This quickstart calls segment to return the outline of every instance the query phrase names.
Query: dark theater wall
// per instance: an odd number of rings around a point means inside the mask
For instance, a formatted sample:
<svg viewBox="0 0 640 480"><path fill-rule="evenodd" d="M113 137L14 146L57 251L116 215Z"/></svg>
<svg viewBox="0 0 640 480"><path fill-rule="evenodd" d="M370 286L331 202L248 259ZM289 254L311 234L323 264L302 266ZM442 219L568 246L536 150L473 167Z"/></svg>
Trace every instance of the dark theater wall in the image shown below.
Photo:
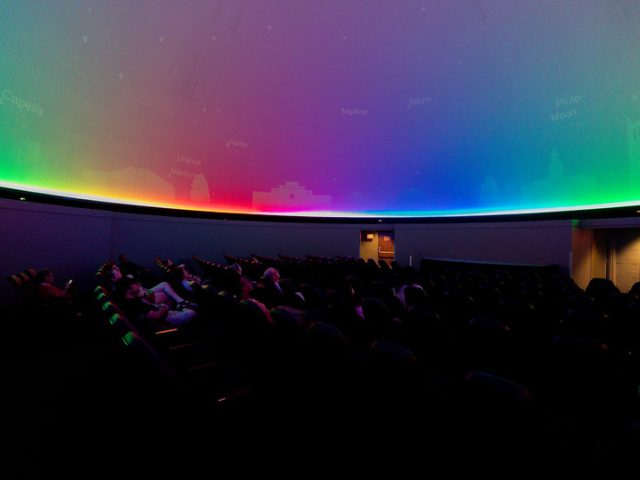
<svg viewBox="0 0 640 480"><path fill-rule="evenodd" d="M54 268L59 282L74 277L78 285L90 285L97 267L107 259L124 252L134 261L155 269L153 261L156 256L178 259L187 258L194 254L223 263L222 254L245 256L251 253L273 257L279 253L296 256L305 254L359 256L360 230L376 229L373 225L207 220L124 213L6 200L0 200L0 217L2 245L1 268L3 277L30 266ZM384 224L384 230L395 230L397 262L407 266L410 260L417 267L422 257L495 262L538 264L558 264L569 273L571 245L571 220L558 221L451 224ZM15 296L4 280L0 288L0 302L11 303Z"/></svg>
<svg viewBox="0 0 640 480"><path fill-rule="evenodd" d="M219 262L224 262L223 254L238 256L246 256L250 254L273 256L280 254L302 256L306 254L358 256L360 226L354 225L307 224L212 220L160 217L138 215L114 214L112 222L111 257L116 257L118 253L125 252L133 259L151 259L155 256L175 258L189 257L193 254Z"/></svg>
<svg viewBox="0 0 640 480"><path fill-rule="evenodd" d="M0 303L11 302L15 296L5 279L9 274L21 271L28 267L42 268L49 267L55 270L57 283L62 284L67 278L73 278L78 286L90 281L96 269L108 256L110 249L111 227L111 212L64 207L7 200L0 200L0 243L2 250L0 257L0 273L2 277L0 284Z"/></svg>
<svg viewBox="0 0 640 480"><path fill-rule="evenodd" d="M571 220L556 220L552 221L529 221L463 224L465 223L447 224L396 225L396 246L397 260L402 264L408 264L410 256L417 267L421 258L430 258L540 265L556 264L562 267L565 272L569 274L572 229Z"/></svg>

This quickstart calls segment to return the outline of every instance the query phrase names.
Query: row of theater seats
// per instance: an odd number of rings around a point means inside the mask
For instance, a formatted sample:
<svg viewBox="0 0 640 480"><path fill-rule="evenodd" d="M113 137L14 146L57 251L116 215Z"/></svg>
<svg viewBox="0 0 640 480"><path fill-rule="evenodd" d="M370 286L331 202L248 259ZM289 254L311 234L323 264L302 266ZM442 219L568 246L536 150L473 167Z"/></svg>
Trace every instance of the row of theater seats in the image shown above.
<svg viewBox="0 0 640 480"><path fill-rule="evenodd" d="M107 288L95 287L96 323L113 350L115 363L132 365L129 374L141 378L160 378L160 383L171 384L172 394L189 392L189 399L200 398L201 412L215 411L215 405L243 405L229 421L286 429L299 434L300 422L313 429L350 432L369 445L379 428L402 436L413 430L424 432L423 440L453 448L458 444L487 443L487 431L499 432L499 439L491 445L528 454L541 448L547 451L605 454L627 446L625 435L633 436L638 409L638 339L630 334L638 323L635 294L630 292L621 299L608 282L594 282L587 294L565 277L544 273L439 269L418 272L396 266L387 268L352 259L278 257L247 258L229 257L256 281L267 266L276 266L304 297L304 305L273 307L270 320L253 301L239 301L226 289L229 271L225 266L200 258L194 258L212 287L206 329L193 332L161 332L144 327L123 315ZM340 283L347 279L354 292L355 302L343 296ZM397 294L402 286L416 282L421 288L404 288L404 304ZM362 307L362 315L355 314L354 305ZM97 280L106 270L106 264L99 270Z"/></svg>
<svg viewBox="0 0 640 480"><path fill-rule="evenodd" d="M91 334L83 317L87 306L92 302L84 295L79 293L72 287L70 295L62 298L43 296L38 288L37 269L33 267L27 267L24 271L8 275L6 279L16 293L19 300L18 320L29 334L37 330L36 338L45 343L70 346L83 340Z"/></svg>
<svg viewBox="0 0 640 480"><path fill-rule="evenodd" d="M169 387L170 395L187 395L191 397L198 397L201 402L209 402L210 408L219 408L219 404L250 395L251 387L243 383L244 379L239 377L235 378L225 372L209 347L192 332L182 328L169 327L128 317L119 307L110 290L103 285L106 280L105 274L110 270L112 262L105 262L96 273L96 279L99 284L94 289L98 326L103 338L112 346L118 363L122 368L129 364L132 371L140 378L151 379Z"/></svg>
<svg viewBox="0 0 640 480"><path fill-rule="evenodd" d="M36 300L35 289L35 280L37 271L34 267L30 267L21 272L10 274L7 278L8 283L14 288L22 300L31 302Z"/></svg>
<svg viewBox="0 0 640 480"><path fill-rule="evenodd" d="M482 285L482 275L460 275L456 272L430 272L422 281L432 297L423 313L414 308L402 322L422 313L423 322L414 322L423 333L414 331L407 335L389 335L379 328L374 336L390 339L399 346L411 348L428 369L433 369L440 355L443 362L434 369L458 379L460 373L471 368L484 368L489 375L514 378L526 385L539 410L545 410L548 429L559 427L554 416L569 417L575 423L570 438L578 440L580 428L592 428L586 437L593 441L596 430L601 433L600 441L621 435L637 416L638 354L638 339L629 335L638 324L639 318L634 313L637 300L631 291L621 302L612 289L611 296L592 301L568 279L552 274L546 280L527 274L519 280L511 275L496 274L497 286L510 294L504 301L494 301L495 288ZM363 306L370 302L378 310L390 310L394 307L379 299L363 299ZM287 268L282 259L271 260L283 270ZM345 325L339 323L333 326L345 332ZM496 314L499 306L503 313L493 318L488 314ZM625 304L624 310L613 312L621 303ZM475 300L467 294L466 290L474 290ZM259 261L260 270L265 267L264 261ZM445 336L438 330L444 324ZM580 424L588 418L589 427ZM466 283L449 288L461 280ZM387 321L390 317L388 311L383 311ZM336 322L335 315L325 321ZM365 319L376 318L368 315L365 308ZM428 327L429 323L436 324L436 329ZM362 350L361 346L354 345L354 350ZM296 264L291 271L300 270Z"/></svg>

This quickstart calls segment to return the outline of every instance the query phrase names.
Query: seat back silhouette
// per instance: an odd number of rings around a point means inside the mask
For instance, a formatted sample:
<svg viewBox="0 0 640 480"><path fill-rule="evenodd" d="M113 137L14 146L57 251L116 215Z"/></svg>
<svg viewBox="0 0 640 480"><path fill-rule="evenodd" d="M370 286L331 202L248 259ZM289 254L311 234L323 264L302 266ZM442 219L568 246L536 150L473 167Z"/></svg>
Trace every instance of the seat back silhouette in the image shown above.
<svg viewBox="0 0 640 480"><path fill-rule="evenodd" d="M392 341L397 339L399 334L399 325L394 319L391 311L385 303L381 299L367 297L362 300L362 309L367 329L372 339L377 340L387 340Z"/></svg>
<svg viewBox="0 0 640 480"><path fill-rule="evenodd" d="M467 369L492 371L503 375L510 372L504 371L513 365L513 343L511 330L507 325L494 318L488 317L474 317L468 321L461 335L461 344L462 350L459 356L464 357Z"/></svg>
<svg viewBox="0 0 640 480"><path fill-rule="evenodd" d="M393 343L384 341L374 341L371 346L368 353L368 380L373 385L373 390L383 397L386 401L393 399L405 403L418 393L421 387L418 359L409 349Z"/></svg>
<svg viewBox="0 0 640 480"><path fill-rule="evenodd" d="M531 394L526 387L503 377L480 371L471 371L465 377L462 406L460 417L462 428L460 436L469 452L482 455L499 452L503 455L514 458L527 457L540 439L538 434L537 407Z"/></svg>
<svg viewBox="0 0 640 480"><path fill-rule="evenodd" d="M545 365L547 393L551 402L561 409L592 414L603 413L614 405L618 390L617 378L614 374L614 359L607 345L590 338L561 335L553 338L550 347L550 354Z"/></svg>
<svg viewBox="0 0 640 480"><path fill-rule="evenodd" d="M21 300L27 304L32 303L37 300L35 289L35 277L37 272L35 268L30 267L21 272L8 275L7 280L9 283L19 295Z"/></svg>
<svg viewBox="0 0 640 480"><path fill-rule="evenodd" d="M307 365L310 379L314 383L317 390L329 395L334 391L339 391L344 387L347 380L353 372L353 360L350 347L346 338L338 328L323 322L313 322L308 330L307 351Z"/></svg>

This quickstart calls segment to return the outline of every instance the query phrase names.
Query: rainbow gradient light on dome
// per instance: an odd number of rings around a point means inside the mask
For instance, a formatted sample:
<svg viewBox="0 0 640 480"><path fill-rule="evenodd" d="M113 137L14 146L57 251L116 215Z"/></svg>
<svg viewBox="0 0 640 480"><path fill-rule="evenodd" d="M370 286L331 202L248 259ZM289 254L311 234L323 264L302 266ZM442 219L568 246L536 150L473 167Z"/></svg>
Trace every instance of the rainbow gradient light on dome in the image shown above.
<svg viewBox="0 0 640 480"><path fill-rule="evenodd" d="M640 3L634 1L526 0L321 1L275 0L271 2L183 1L2 2L0 17L0 187L89 200L200 211L330 217L432 217L568 211L640 205Z"/></svg>

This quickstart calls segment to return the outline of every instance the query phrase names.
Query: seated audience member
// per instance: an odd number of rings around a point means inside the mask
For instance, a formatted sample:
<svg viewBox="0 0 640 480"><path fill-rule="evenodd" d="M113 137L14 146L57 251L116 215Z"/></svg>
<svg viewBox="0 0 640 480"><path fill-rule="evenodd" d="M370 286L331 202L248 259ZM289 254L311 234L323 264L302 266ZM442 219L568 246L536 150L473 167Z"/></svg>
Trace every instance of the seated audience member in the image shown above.
<svg viewBox="0 0 640 480"><path fill-rule="evenodd" d="M67 281L65 286L61 289L54 285L55 275L51 269L45 268L37 272L35 279L36 286L35 291L38 298L45 302L54 301L65 301L73 299L72 298L71 290L72 280Z"/></svg>
<svg viewBox="0 0 640 480"><path fill-rule="evenodd" d="M161 282L153 287L145 290L145 296L149 302L159 304L165 304L171 301L175 302L175 307L180 308L186 306L193 308L197 308L197 305L188 302L179 295L171 286L168 282ZM114 264L107 272L108 280L109 284L105 286L111 289L111 291L115 291L115 287L117 283L123 276L121 270L118 265ZM136 279L138 278L133 275L126 277Z"/></svg>
<svg viewBox="0 0 640 480"><path fill-rule="evenodd" d="M152 284L157 282L157 277L156 279L149 269L141 267L141 266L129 260L126 255L120 254L118 258L119 262L119 267L123 276L132 276L145 284Z"/></svg>
<svg viewBox="0 0 640 480"><path fill-rule="evenodd" d="M171 275L184 291L188 292L192 294L197 290L202 287L202 281L200 277L189 272L184 264L181 264L176 266L171 269Z"/></svg>
<svg viewBox="0 0 640 480"><path fill-rule="evenodd" d="M161 282L156 285L146 290L145 293L146 298L152 303L167 303L174 302L177 307L188 306L193 308L197 308L195 304L190 304L183 298L166 282ZM122 277L122 273L119 266L114 263L106 272L107 280L106 288L113 292L115 291L116 285Z"/></svg>
<svg viewBox="0 0 640 480"><path fill-rule="evenodd" d="M279 271L273 267L269 267L264 272L262 280L262 285L256 293L256 297L261 300L270 308L284 304L285 298L284 292L279 282L280 278Z"/></svg>
<svg viewBox="0 0 640 480"><path fill-rule="evenodd" d="M265 286L267 285L271 285L281 293L282 293L282 289L280 285L279 286L280 275L279 271L275 267L270 267L265 270L263 277Z"/></svg>
<svg viewBox="0 0 640 480"><path fill-rule="evenodd" d="M280 273L275 267L270 267L265 270L262 279L261 287L257 288L254 296L264 302L270 308L277 306L287 305L296 308L304 308L305 303L305 299L302 293L294 290L290 284L280 285Z"/></svg>
<svg viewBox="0 0 640 480"><path fill-rule="evenodd" d="M225 291L232 293L236 297L238 297L240 290L240 278L242 275L235 269L228 266L219 272L215 279L216 285L220 290Z"/></svg>
<svg viewBox="0 0 640 480"><path fill-rule="evenodd" d="M212 295L215 295L214 290L207 283L202 281L200 277L188 271L184 264L179 264L170 268L169 273L169 283L181 297L185 297L190 302L196 302L187 304L188 308L198 309L200 305L204 305L205 309L210 306L212 299Z"/></svg>
<svg viewBox="0 0 640 480"><path fill-rule="evenodd" d="M153 303L158 303L165 304L173 300L177 308L187 307L196 309L197 305L189 302L179 295L168 282L162 282L145 291L144 293L148 300Z"/></svg>
<svg viewBox="0 0 640 480"><path fill-rule="evenodd" d="M355 312L360 319L364 320L364 316L361 303L361 297L356 290L357 289L364 288L352 277L348 277L340 283L336 289L336 294L343 300L344 300L345 309ZM346 308L346 305L350 306Z"/></svg>
<svg viewBox="0 0 640 480"><path fill-rule="evenodd" d="M225 268L236 271L239 275L242 275L242 267L238 263L234 263L230 265Z"/></svg>
<svg viewBox="0 0 640 480"><path fill-rule="evenodd" d="M240 292L238 300L242 301L243 300L250 301L258 305L265 315L269 323L273 323L270 311L265 304L256 299L251 296L251 293L254 288L253 282L246 277L240 275Z"/></svg>
<svg viewBox="0 0 640 480"><path fill-rule="evenodd" d="M232 294L234 299L238 301L244 300L248 300L252 298L251 292L255 289L255 282L253 282L248 278L239 274L235 270L226 268L225 270L226 276L225 274L223 289L222 291L227 292Z"/></svg>
<svg viewBox="0 0 640 480"><path fill-rule="evenodd" d="M255 284L251 280L244 276L238 276L238 282L239 292L237 296L238 300L248 300L252 298L251 293L255 287Z"/></svg>
<svg viewBox="0 0 640 480"><path fill-rule="evenodd" d="M428 297L424 289L421 285L413 283L415 284L406 284L401 287L396 294L406 309L407 311L416 306L423 306L428 302Z"/></svg>
<svg viewBox="0 0 640 480"><path fill-rule="evenodd" d="M103 287L104 287L111 292L114 292L116 283L122 276L121 270L118 265L114 263L110 263L108 267L104 270L103 279L104 277L103 283L104 281Z"/></svg>
<svg viewBox="0 0 640 480"><path fill-rule="evenodd" d="M182 306L177 310L173 310L167 305L163 303L156 303L150 300L141 284L136 280L128 277L124 277L116 282L116 295L120 305L127 316L132 319L142 319L161 324L166 323L173 326L182 326L191 322L198 314L193 310Z"/></svg>

